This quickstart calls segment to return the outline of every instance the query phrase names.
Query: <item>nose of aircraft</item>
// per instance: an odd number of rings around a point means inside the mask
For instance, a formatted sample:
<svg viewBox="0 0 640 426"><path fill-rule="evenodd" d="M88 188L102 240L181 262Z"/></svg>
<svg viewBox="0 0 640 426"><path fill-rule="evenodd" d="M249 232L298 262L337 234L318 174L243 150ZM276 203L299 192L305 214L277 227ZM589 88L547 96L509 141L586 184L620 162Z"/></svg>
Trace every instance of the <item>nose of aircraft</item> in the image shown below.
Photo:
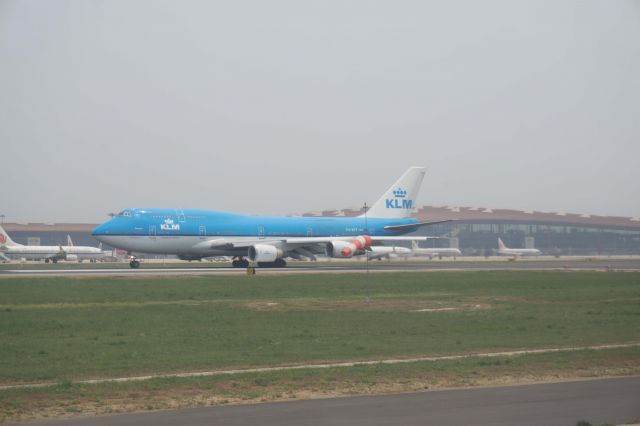
<svg viewBox="0 0 640 426"><path fill-rule="evenodd" d="M92 236L97 237L101 236L102 235L108 235L108 222L102 224L95 228L92 232Z"/></svg>

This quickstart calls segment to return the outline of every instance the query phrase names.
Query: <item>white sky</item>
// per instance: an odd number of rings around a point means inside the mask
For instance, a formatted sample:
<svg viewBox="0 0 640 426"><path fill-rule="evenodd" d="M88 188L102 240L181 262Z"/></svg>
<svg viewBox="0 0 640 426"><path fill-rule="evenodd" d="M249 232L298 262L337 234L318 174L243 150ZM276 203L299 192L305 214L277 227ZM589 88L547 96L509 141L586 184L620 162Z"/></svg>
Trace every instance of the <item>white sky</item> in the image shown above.
<svg viewBox="0 0 640 426"><path fill-rule="evenodd" d="M304 1L14 1L0 0L0 150L2 161L1 211L7 221L101 222L107 213L127 207L194 207L262 214L280 214L372 204L407 167L421 164L428 168L419 203L435 205L464 205L634 216L640 216L640 1Z"/></svg>

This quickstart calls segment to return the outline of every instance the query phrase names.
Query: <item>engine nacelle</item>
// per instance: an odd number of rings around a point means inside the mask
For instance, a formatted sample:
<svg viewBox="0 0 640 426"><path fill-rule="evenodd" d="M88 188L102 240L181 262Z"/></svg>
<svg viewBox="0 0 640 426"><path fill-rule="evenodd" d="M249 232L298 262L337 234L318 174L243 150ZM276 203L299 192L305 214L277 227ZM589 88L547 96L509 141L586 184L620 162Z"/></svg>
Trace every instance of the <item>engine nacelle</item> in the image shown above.
<svg viewBox="0 0 640 426"><path fill-rule="evenodd" d="M336 240L338 241L332 241L327 243L325 247L325 254L329 257L351 257L353 254L353 251L351 255L343 256L342 253L348 248L356 248L350 242L344 241Z"/></svg>
<svg viewBox="0 0 640 426"><path fill-rule="evenodd" d="M327 243L325 250L327 256L349 258L371 247L372 240L369 235L355 237L352 241L346 241L338 240Z"/></svg>
<svg viewBox="0 0 640 426"><path fill-rule="evenodd" d="M283 253L281 249L271 245L261 244L255 244L257 245L250 246L248 250L248 256L251 261L260 262L273 262L277 259L283 257Z"/></svg>
<svg viewBox="0 0 640 426"><path fill-rule="evenodd" d="M78 256L74 254L66 254L64 260L73 262L78 261Z"/></svg>

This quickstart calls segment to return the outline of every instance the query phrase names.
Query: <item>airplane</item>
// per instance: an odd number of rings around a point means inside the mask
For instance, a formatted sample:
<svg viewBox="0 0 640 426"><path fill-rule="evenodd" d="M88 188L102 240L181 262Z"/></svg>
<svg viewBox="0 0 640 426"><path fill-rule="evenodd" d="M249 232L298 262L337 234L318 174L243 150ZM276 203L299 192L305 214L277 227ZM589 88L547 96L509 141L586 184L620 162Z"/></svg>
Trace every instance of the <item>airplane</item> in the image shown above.
<svg viewBox="0 0 640 426"><path fill-rule="evenodd" d="M411 249L405 247L399 246L372 246L366 254L369 260L382 260L383 258L390 259L393 257L406 257L411 256Z"/></svg>
<svg viewBox="0 0 640 426"><path fill-rule="evenodd" d="M402 236L421 227L449 221L421 222L411 216L416 198L425 173L424 167L411 167L391 186L375 204L362 215L355 217L303 217L255 216L219 211L183 209L149 208L132 208L123 210L106 222L94 229L92 235L105 244L127 250L131 256L129 264L133 269L141 266L136 253L145 253L175 255L184 260L194 260L215 256L232 256L232 266L243 268L250 266L250 261L260 267L286 267L286 258L315 260L318 253L337 258L348 258L367 253L385 242L418 240L425 241L428 237Z"/></svg>
<svg viewBox="0 0 640 426"><path fill-rule="evenodd" d="M419 248L417 241L412 241L411 256L423 256L431 258L434 257L453 257L461 255L461 251L456 248Z"/></svg>
<svg viewBox="0 0 640 426"><path fill-rule="evenodd" d="M112 253L111 251L106 251L102 250L102 243L99 243L97 248L102 252L102 256L98 256L94 253L87 254L77 254L77 260L80 264L84 260L88 260L91 262L95 262L99 259L104 259L108 257L111 257ZM67 247L73 247L74 245L70 235L67 235Z"/></svg>
<svg viewBox="0 0 640 426"><path fill-rule="evenodd" d="M514 257L523 256L536 256L541 255L540 250L536 249L514 249L506 247L501 238L498 238L498 250L497 254L504 256L516 256Z"/></svg>
<svg viewBox="0 0 640 426"><path fill-rule="evenodd" d="M97 259L104 256L103 252L100 248L85 246L74 246L70 245L64 246L60 245L54 246L27 246L15 243L0 225L0 256L5 260L17 259L36 260L44 259L46 263L52 262L56 263L61 260L76 261L82 259Z"/></svg>

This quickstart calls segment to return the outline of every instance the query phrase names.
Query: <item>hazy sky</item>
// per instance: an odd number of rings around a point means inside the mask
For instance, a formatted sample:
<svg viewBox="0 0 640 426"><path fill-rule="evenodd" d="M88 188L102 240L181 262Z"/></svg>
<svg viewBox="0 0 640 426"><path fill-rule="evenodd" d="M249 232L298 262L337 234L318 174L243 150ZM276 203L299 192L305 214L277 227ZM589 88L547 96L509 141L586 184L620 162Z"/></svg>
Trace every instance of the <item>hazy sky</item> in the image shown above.
<svg viewBox="0 0 640 426"><path fill-rule="evenodd" d="M369 205L410 165L425 165L428 169L419 200L420 204L478 206L634 216L640 216L640 3L636 1L298 1L0 1L0 149L2 161L0 211L8 221L98 222L107 219L106 213L128 207L195 207L263 214L280 214Z"/></svg>

